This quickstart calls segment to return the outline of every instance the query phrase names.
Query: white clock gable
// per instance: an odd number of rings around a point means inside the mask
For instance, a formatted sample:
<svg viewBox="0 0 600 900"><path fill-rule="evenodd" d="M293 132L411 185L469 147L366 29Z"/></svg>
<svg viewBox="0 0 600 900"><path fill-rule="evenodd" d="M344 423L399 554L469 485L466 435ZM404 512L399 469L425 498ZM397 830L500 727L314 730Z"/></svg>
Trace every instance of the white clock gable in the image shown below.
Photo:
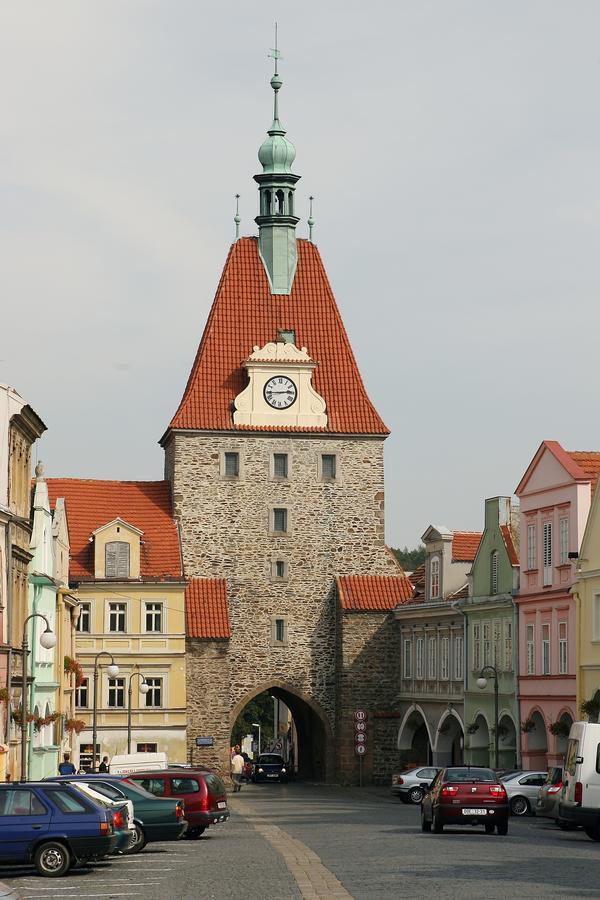
<svg viewBox="0 0 600 900"><path fill-rule="evenodd" d="M327 427L326 402L314 389L311 382L316 363L309 357L306 347L299 349L293 343L271 342L261 348L255 346L252 353L244 363L249 379L247 387L234 399L234 425L317 427Z"/></svg>

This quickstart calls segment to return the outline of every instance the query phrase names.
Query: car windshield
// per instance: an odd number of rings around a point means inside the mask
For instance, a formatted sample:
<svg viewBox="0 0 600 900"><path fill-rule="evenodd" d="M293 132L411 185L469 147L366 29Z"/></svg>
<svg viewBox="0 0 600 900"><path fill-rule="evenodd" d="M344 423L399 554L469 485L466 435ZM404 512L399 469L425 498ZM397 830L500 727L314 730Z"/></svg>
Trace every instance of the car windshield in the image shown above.
<svg viewBox="0 0 600 900"><path fill-rule="evenodd" d="M553 767L548 770L546 779L546 783L552 785L556 785L562 782L562 767Z"/></svg>
<svg viewBox="0 0 600 900"><path fill-rule="evenodd" d="M259 764L270 764L283 765L284 763L283 757L279 755L275 754L264 754L259 757Z"/></svg>
<svg viewBox="0 0 600 900"><path fill-rule="evenodd" d="M121 791L113 785L102 782L94 782L90 783L86 782L85 783L96 792L106 797L111 800L124 800L125 796L122 791ZM72 783L76 785L77 781Z"/></svg>
<svg viewBox="0 0 600 900"><path fill-rule="evenodd" d="M495 775L490 769L482 768L474 768L463 767L459 768L448 768L444 775L444 782L465 783L474 783L478 782L489 783L495 783L497 780Z"/></svg>

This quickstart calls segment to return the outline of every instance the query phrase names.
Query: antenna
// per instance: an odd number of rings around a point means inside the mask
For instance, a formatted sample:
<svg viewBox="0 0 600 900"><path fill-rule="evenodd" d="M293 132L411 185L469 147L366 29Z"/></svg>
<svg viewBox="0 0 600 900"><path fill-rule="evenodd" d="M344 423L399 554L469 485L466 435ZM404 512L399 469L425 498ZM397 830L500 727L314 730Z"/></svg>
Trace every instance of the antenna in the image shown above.
<svg viewBox="0 0 600 900"><path fill-rule="evenodd" d="M275 47L271 49L268 55L274 59L274 74L277 75L278 73L278 60L283 58L280 53L278 49L278 24L275 20Z"/></svg>

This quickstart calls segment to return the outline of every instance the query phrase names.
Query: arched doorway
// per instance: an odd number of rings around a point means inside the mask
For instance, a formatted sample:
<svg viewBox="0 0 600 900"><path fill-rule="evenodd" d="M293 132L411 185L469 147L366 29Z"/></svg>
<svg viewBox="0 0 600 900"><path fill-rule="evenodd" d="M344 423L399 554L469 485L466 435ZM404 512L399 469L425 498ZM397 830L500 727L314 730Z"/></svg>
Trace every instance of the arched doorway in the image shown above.
<svg viewBox="0 0 600 900"><path fill-rule="evenodd" d="M463 763L464 733L462 723L456 713L448 710L441 718L437 730L437 737L434 755L434 764L439 766L456 765Z"/></svg>
<svg viewBox="0 0 600 900"><path fill-rule="evenodd" d="M469 761L471 765L486 766L490 766L490 733L487 721L480 712L475 718L469 729Z"/></svg>
<svg viewBox="0 0 600 900"><path fill-rule="evenodd" d="M424 715L418 707L413 707L406 713L399 730L398 741L398 748L402 753L402 763L408 765L427 765L432 763L432 750L430 736Z"/></svg>
<svg viewBox="0 0 600 900"><path fill-rule="evenodd" d="M271 699L274 711L276 700L280 700L284 709L289 710L290 720L287 727L284 719L280 720L280 732L277 736L273 727L275 712L270 720L271 727L266 733L271 735L274 742L289 727L293 734L293 740L282 741L282 752L291 756L286 761L299 778L320 781L328 781L333 775L333 737L330 724L324 712L315 701L296 689L282 682L270 682L256 687L253 691L245 696L233 709L230 722L232 735L236 723L245 710L257 697L265 695ZM263 703L260 708L264 710L264 723L270 723ZM265 749L268 742L263 740L261 750Z"/></svg>
<svg viewBox="0 0 600 900"><path fill-rule="evenodd" d="M537 769L535 768L544 769L547 767L547 753L548 747L546 726L543 718L540 712L537 710L529 714L526 724L527 749L525 755L528 768Z"/></svg>
<svg viewBox="0 0 600 900"><path fill-rule="evenodd" d="M507 713L500 716L498 729L499 733L498 749L499 753L498 768L514 768L517 764L517 735L515 723Z"/></svg>

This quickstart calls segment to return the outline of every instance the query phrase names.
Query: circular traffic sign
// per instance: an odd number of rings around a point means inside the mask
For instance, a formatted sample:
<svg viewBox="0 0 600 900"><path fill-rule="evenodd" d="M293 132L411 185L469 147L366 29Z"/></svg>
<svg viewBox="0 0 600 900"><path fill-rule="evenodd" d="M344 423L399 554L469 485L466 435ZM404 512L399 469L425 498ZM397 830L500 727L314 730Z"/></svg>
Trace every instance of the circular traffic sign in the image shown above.
<svg viewBox="0 0 600 900"><path fill-rule="evenodd" d="M357 744L361 744L366 743L366 735L363 733L358 733L355 735L355 739Z"/></svg>
<svg viewBox="0 0 600 900"><path fill-rule="evenodd" d="M366 723L364 722L355 722L355 732L365 732L366 730Z"/></svg>
<svg viewBox="0 0 600 900"><path fill-rule="evenodd" d="M365 721L367 718L367 714L365 710L361 709L357 709L354 714L354 717L356 721Z"/></svg>
<svg viewBox="0 0 600 900"><path fill-rule="evenodd" d="M358 755L364 755L366 752L366 745L364 744L358 744L355 746L355 750Z"/></svg>

